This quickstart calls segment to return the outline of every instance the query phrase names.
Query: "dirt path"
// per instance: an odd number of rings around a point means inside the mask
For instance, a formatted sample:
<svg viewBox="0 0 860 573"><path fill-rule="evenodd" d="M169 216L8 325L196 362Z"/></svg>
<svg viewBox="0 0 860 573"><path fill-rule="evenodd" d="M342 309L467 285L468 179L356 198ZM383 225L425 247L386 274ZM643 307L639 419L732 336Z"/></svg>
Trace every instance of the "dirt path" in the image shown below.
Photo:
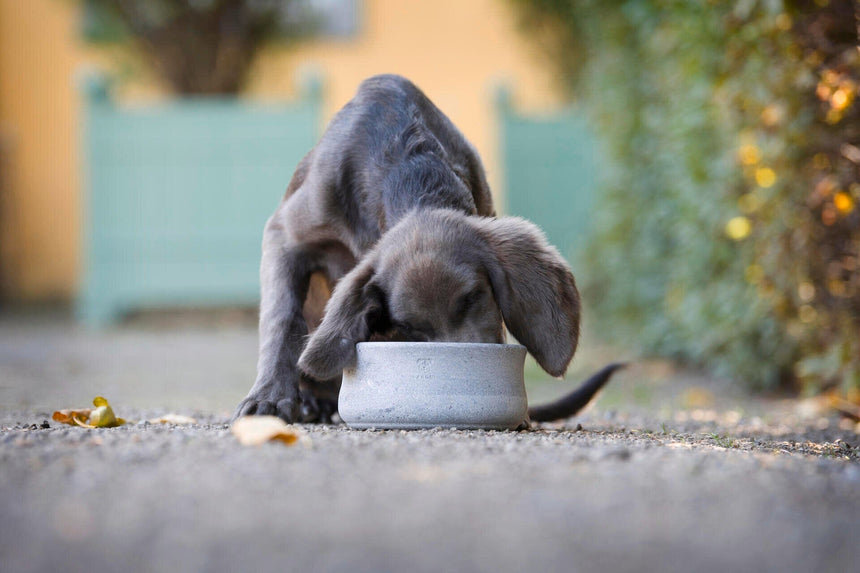
<svg viewBox="0 0 860 573"><path fill-rule="evenodd" d="M245 391L256 350L253 329L231 323L175 330L141 323L96 335L51 319L40 323L0 320L0 556L4 571L248 571L271 570L342 571L850 571L860 563L860 441L855 425L816 413L808 417L792 405L755 401L723 383L680 375L654 363L633 368L590 410L579 418L525 432L421 431L352 431L340 426L307 426L310 445L242 447L225 425L229 407ZM133 424L114 429L90 430L41 423L54 408L81 405L97 393L107 395L120 415L138 421L170 410L196 416L199 424L184 426ZM564 389L534 386L529 393L545 398Z"/></svg>

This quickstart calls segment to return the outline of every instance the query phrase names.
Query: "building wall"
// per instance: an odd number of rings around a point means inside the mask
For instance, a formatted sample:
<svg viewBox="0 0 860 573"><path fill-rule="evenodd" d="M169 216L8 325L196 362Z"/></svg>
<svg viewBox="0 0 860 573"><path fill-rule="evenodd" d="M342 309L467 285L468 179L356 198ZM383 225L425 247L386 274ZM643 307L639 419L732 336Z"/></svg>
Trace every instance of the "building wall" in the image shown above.
<svg viewBox="0 0 860 573"><path fill-rule="evenodd" d="M0 146L8 150L6 183L0 203L0 262L5 293L19 300L69 299L75 292L80 264L81 186L83 178L79 143L81 100L75 88L75 75L83 66L116 67L116 59L101 49L83 45L78 37L78 9L72 0L0 0ZM503 80L513 86L518 105L535 111L558 104L548 67L543 65L534 49L517 34L514 17L504 0L364 0L360 30L355 38L314 40L289 49L273 47L262 53L253 74L247 95L256 99L290 98L296 93L296 79L306 67L321 71L325 82L326 120L350 98L363 78L378 73L399 73L415 81L475 144L483 158L499 207L504 208L493 97L493 87ZM165 94L154 77L143 72L121 91L126 99L145 99Z"/></svg>
<svg viewBox="0 0 860 573"><path fill-rule="evenodd" d="M5 173L3 195L0 205L0 260L3 264L4 289L13 297L47 299L68 297L72 292L79 263L79 151L76 139L76 127L79 115L77 95L72 82L75 66L81 55L73 30L74 7L68 2L52 0L0 0L0 136L3 140Z"/></svg>

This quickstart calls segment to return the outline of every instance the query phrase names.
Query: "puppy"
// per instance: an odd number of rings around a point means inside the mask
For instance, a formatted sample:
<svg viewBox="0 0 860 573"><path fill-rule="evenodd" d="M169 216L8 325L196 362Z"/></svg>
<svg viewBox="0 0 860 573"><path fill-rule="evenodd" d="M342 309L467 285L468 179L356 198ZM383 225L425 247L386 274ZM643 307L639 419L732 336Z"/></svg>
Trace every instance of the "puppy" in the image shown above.
<svg viewBox="0 0 860 573"><path fill-rule="evenodd" d="M318 144L300 162L281 203L264 228L261 270L260 346L256 380L247 397L238 406L234 416L271 414L290 422L330 421L336 407L342 369L354 361L356 343L367 340L430 341L504 343L506 327L551 376L563 375L577 348L581 301L569 267L536 226L518 217L496 218L484 171L476 151L445 115L413 83L399 76L381 75L364 81L353 98L333 119ZM603 369L572 394L552 405L529 409L530 419L538 421L570 416L585 405L620 365L614 364Z"/></svg>

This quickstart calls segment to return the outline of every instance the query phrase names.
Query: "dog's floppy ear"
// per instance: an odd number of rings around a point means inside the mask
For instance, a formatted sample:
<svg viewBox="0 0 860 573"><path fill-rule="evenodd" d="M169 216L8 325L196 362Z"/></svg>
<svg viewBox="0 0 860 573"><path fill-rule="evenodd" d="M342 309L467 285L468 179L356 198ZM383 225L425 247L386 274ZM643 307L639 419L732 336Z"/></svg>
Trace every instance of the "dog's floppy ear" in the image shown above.
<svg viewBox="0 0 860 573"><path fill-rule="evenodd" d="M370 262L365 261L354 268L338 282L326 306L324 317L318 329L312 333L304 350L299 358L298 365L301 370L312 377L321 380L331 379L341 374L344 367L354 362L355 356L355 344L369 339L372 332L372 323L384 309L381 291L371 281L374 275L374 268Z"/></svg>
<svg viewBox="0 0 860 573"><path fill-rule="evenodd" d="M490 246L490 254L487 266L492 287L506 325L515 338L526 347L543 369L554 376L562 376L574 354L578 343L580 318L580 300L573 276L568 265L555 248L548 243L543 233L536 225L515 216L495 219L477 219L477 225Z"/></svg>

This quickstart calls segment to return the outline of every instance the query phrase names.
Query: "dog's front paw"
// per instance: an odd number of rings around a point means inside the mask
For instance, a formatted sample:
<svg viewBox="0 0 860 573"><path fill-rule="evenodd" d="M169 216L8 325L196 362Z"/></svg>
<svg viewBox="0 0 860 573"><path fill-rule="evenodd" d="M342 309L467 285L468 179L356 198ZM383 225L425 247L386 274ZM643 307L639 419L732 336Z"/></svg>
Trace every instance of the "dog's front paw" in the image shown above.
<svg viewBox="0 0 860 573"><path fill-rule="evenodd" d="M297 388L275 383L258 383L256 383L246 398L239 403L234 413L231 421L235 421L239 417L251 415L271 415L276 416L289 423L301 422L303 415L301 402Z"/></svg>
<svg viewBox="0 0 860 573"><path fill-rule="evenodd" d="M314 423L331 424L333 420L333 416L337 411L337 399L319 397L315 396L313 392L303 387L300 392L301 400L301 421L308 423Z"/></svg>

